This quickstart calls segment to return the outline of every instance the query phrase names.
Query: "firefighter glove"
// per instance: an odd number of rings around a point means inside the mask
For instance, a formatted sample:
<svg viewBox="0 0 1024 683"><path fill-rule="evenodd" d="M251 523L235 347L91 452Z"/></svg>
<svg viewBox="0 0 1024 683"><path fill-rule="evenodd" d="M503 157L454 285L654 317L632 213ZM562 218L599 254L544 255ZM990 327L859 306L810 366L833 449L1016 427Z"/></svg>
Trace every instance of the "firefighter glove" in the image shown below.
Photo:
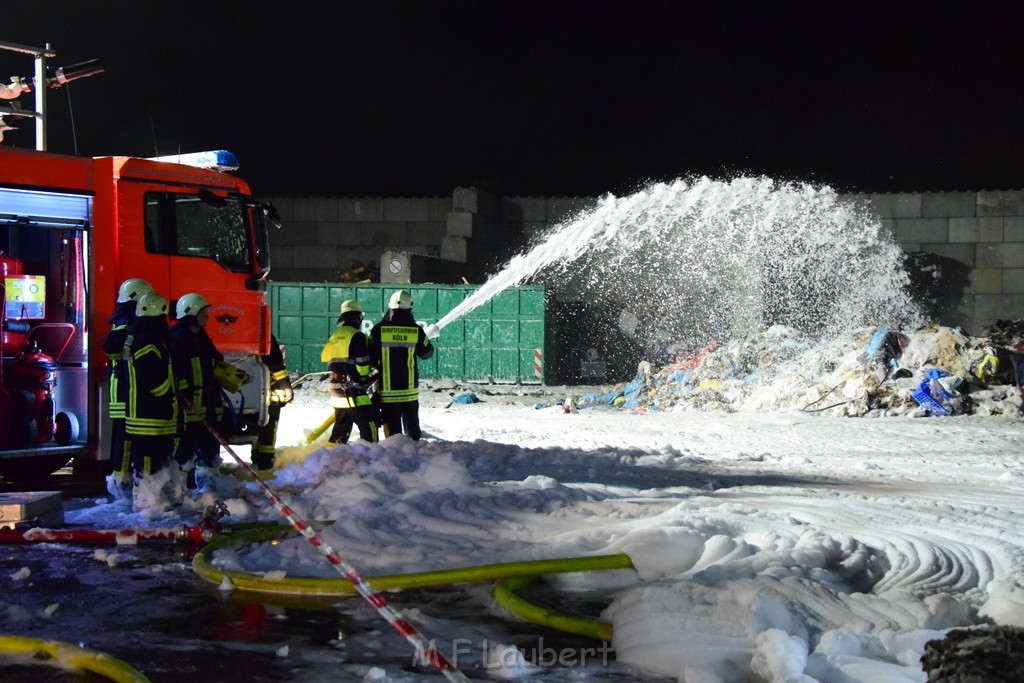
<svg viewBox="0 0 1024 683"><path fill-rule="evenodd" d="M293 388L289 377L274 379L271 385L271 395L270 399L272 403L283 405L292 401L294 397Z"/></svg>

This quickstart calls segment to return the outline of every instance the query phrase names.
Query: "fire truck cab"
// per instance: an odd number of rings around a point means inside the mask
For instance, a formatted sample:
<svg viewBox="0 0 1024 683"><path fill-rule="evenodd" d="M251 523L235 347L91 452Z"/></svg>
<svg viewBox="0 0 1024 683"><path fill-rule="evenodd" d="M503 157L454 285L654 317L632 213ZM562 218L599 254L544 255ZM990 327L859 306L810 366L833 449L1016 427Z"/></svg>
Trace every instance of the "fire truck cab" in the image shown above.
<svg viewBox="0 0 1024 683"><path fill-rule="evenodd" d="M246 183L227 172L238 166L232 155L222 152L188 155L173 160L120 157L86 158L13 148L0 149L0 477L15 479L46 475L72 462L76 476L98 476L100 461L109 458L107 359L102 347L120 283L131 277L143 278L170 301L172 313L176 299L189 292L199 292L213 304L207 332L228 361L243 368L255 380L228 397L231 419L225 435L232 443L252 443L260 425L266 423L270 377L259 357L269 351L271 319L264 288L270 267L266 226L277 219L273 208L254 199Z"/></svg>

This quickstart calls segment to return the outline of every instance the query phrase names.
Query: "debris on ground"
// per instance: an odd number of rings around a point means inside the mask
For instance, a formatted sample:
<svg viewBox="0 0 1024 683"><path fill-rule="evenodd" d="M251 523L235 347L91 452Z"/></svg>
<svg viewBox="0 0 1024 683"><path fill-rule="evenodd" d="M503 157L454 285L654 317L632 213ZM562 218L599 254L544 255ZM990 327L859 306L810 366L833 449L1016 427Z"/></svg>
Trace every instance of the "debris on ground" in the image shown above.
<svg viewBox="0 0 1024 683"><path fill-rule="evenodd" d="M468 405L481 402L481 400L474 392L463 392L452 396L451 402L449 402L445 407L447 408L452 406L453 404Z"/></svg>
<svg viewBox="0 0 1024 683"><path fill-rule="evenodd" d="M786 326L774 326L760 334L743 339L712 344L653 371L649 363L641 363L634 378L603 394L584 395L576 404L581 408L606 404L630 411L776 411L795 410L839 416L941 416L963 414L1021 416L1024 374L1024 321L999 321L978 338L970 337L957 328L934 325L909 332L879 328L861 329L835 339L811 339Z"/></svg>
<svg viewBox="0 0 1024 683"><path fill-rule="evenodd" d="M1008 683L1024 680L1024 629L1012 626L954 629L949 631L944 639L930 641L925 644L925 652L921 659L922 665L930 683Z"/></svg>

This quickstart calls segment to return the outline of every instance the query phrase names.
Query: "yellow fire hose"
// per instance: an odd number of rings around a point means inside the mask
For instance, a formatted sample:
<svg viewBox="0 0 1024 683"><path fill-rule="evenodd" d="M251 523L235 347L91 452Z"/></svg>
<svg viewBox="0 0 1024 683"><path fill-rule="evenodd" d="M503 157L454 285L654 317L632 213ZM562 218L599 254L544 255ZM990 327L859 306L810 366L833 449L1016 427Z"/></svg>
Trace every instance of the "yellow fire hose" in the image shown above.
<svg viewBox="0 0 1024 683"><path fill-rule="evenodd" d="M366 580L378 590L383 591L436 587L464 583L492 581L505 578L526 577L557 573L633 568L631 559L625 554L501 563L404 574L367 576ZM200 550L193 559L193 568L202 578L219 585L226 577L237 589L251 592L312 597L327 597L355 595L352 583L344 579L322 578L293 578L267 579L263 575L216 568L209 560L217 550L244 544L278 539L289 532L287 528L276 526L216 538Z"/></svg>
<svg viewBox="0 0 1024 683"><path fill-rule="evenodd" d="M0 634L0 652L28 656L35 663L45 663L49 659L56 666L77 671L83 671L97 674L117 683L149 683L149 678L126 663L103 653L93 651L71 644L19 636Z"/></svg>
<svg viewBox="0 0 1024 683"><path fill-rule="evenodd" d="M305 444L312 444L320 438L328 428L332 426L335 420L335 415L332 413L325 421L305 438Z"/></svg>
<svg viewBox="0 0 1024 683"><path fill-rule="evenodd" d="M532 604L519 597L515 592L539 578L539 576L520 578L505 578L498 581L495 586L494 593L497 603L508 612L531 623L566 632L608 642L612 641L613 629L611 624L595 619L577 617L555 612L549 609Z"/></svg>

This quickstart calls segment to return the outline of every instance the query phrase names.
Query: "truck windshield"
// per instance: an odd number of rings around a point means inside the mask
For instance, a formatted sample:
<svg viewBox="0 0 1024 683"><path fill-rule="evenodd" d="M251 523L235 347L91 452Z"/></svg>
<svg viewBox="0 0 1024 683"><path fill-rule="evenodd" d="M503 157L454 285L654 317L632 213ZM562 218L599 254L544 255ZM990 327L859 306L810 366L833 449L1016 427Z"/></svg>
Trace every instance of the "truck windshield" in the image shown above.
<svg viewBox="0 0 1024 683"><path fill-rule="evenodd" d="M189 194L150 191L145 193L145 245L148 252L157 254L191 256L213 259L231 272L252 273L252 257L246 206L240 197L220 197L208 192Z"/></svg>

